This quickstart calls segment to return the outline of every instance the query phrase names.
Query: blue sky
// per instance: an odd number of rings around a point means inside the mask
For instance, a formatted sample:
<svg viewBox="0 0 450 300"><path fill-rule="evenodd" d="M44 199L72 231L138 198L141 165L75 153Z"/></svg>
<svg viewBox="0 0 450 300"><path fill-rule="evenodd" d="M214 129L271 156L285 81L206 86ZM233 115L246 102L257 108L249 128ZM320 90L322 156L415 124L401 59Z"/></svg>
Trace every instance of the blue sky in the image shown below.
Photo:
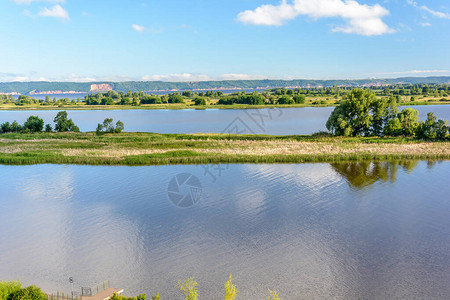
<svg viewBox="0 0 450 300"><path fill-rule="evenodd" d="M0 81L58 80L73 81L119 80L149 80L182 81L218 79L307 78L327 79L416 76L450 75L450 4L448 0L230 0L125 0L0 0Z"/></svg>

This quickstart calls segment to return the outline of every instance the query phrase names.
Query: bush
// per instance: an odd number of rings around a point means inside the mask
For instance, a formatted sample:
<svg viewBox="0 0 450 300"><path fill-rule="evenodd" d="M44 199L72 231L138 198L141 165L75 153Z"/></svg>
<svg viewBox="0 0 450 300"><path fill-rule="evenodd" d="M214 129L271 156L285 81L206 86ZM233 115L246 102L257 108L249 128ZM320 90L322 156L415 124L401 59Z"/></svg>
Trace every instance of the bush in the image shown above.
<svg viewBox="0 0 450 300"><path fill-rule="evenodd" d="M234 300L239 292L239 291L236 286L232 284L232 276L230 273L229 279L226 283L225 281L224 289L225 287L225 293L224 300Z"/></svg>
<svg viewBox="0 0 450 300"><path fill-rule="evenodd" d="M106 118L103 122L103 124L98 124L96 131L96 134L99 135L105 133L121 133L124 129L124 123L119 120L120 121L117 121L115 126L114 128L113 119L111 118Z"/></svg>
<svg viewBox="0 0 450 300"><path fill-rule="evenodd" d="M23 126L23 130L31 132L42 132L42 131L44 127L44 121L37 116L30 116L26 121Z"/></svg>
<svg viewBox="0 0 450 300"><path fill-rule="evenodd" d="M300 104L304 104L306 99L305 95L295 95L294 94L293 99L295 102L295 103Z"/></svg>
<svg viewBox="0 0 450 300"><path fill-rule="evenodd" d="M420 122L416 130L416 137L423 139L437 139L441 140L445 139L448 131L448 121L438 120L434 114L430 112L427 116L427 120L424 122Z"/></svg>
<svg viewBox="0 0 450 300"><path fill-rule="evenodd" d="M203 98L199 97L195 99L195 105L206 105L206 100Z"/></svg>
<svg viewBox="0 0 450 300"><path fill-rule="evenodd" d="M180 290L184 292L185 296L185 300L197 300L198 298L197 282L192 278L189 278L183 282L179 282L179 286Z"/></svg>
<svg viewBox="0 0 450 300"><path fill-rule="evenodd" d="M184 103L184 100L182 96L178 94L173 94L169 96L168 101L170 103Z"/></svg>
<svg viewBox="0 0 450 300"><path fill-rule="evenodd" d="M41 291L41 289L33 285L23 288L22 287L20 282L10 281L12 282L0 282L0 300L47 300L46 294Z"/></svg>

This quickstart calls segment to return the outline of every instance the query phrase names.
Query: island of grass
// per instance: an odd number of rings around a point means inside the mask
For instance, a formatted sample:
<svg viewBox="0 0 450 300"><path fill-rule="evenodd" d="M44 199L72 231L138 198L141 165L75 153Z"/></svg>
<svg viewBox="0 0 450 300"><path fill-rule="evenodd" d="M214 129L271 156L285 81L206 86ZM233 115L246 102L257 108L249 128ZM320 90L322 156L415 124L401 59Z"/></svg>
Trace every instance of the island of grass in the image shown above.
<svg viewBox="0 0 450 300"><path fill-rule="evenodd" d="M0 135L0 163L21 165L26 164L46 164L126 165L205 164L245 163L288 163L384 160L418 159L425 160L443 160L450 159L450 141L423 141L412 138L400 137L338 137L316 136L277 136L255 135L205 134L172 134L138 133L104 134L70 132L72 133L38 133L26 134L9 133Z"/></svg>

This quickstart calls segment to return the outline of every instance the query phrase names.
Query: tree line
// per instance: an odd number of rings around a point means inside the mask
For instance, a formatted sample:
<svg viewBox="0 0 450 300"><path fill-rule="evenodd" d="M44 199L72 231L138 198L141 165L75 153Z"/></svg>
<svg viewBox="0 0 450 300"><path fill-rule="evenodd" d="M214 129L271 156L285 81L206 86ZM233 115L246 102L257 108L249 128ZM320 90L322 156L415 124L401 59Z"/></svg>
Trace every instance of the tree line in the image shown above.
<svg viewBox="0 0 450 300"><path fill-rule="evenodd" d="M353 88L346 86L331 86L333 87L287 88L278 88L270 89L259 92L255 91L249 93L242 91L229 94L225 94L221 91L194 92L189 90L161 95L149 94L145 92L134 92L130 90L126 93L113 91L86 95L83 99L73 99L63 98L59 99L47 97L41 100L25 95L20 95L16 100L10 95L0 95L0 104L30 105L55 106L61 106L82 104L91 105L131 105L135 106L149 104L166 104L177 103L182 104L188 102L198 105L211 105L215 104L222 105L244 104L251 105L280 104L305 104L307 98L321 97L326 99L314 101L310 104L336 104L350 93ZM363 89L373 91L377 97L387 97L399 103L404 102L413 102L428 97L435 98L435 101L450 101L450 84L397 84L388 86L370 86Z"/></svg>
<svg viewBox="0 0 450 300"><path fill-rule="evenodd" d="M44 120L36 116L29 116L27 120L21 126L17 121L0 123L0 133L22 133L51 132L80 132L79 127L68 117L68 113L65 111L58 112L53 121L55 123L53 128L51 124L44 124ZM106 118L102 123L98 124L96 131L97 135L108 133L121 133L124 128L124 124L120 120L116 122L115 127L112 118Z"/></svg>
<svg viewBox="0 0 450 300"><path fill-rule="evenodd" d="M398 113L397 102L388 97L377 98L374 92L370 90L358 89L353 89L345 98L334 110L330 116L326 124L327 129L337 136L400 136L415 137L421 139L445 139L448 131L449 131L448 122L443 120L437 120L433 113L428 113L426 121L419 121L419 112L411 108L406 108Z"/></svg>

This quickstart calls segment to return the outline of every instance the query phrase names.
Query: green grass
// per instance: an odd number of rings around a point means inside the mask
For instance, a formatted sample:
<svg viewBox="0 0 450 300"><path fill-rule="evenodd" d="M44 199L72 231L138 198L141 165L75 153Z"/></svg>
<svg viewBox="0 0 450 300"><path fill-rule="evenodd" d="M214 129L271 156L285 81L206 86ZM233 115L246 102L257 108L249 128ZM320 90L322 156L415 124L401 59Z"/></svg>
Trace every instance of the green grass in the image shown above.
<svg viewBox="0 0 450 300"><path fill-rule="evenodd" d="M258 135L200 134L172 134L138 133L109 134L98 136L93 133L39 133L35 134L0 134L0 164L26 165L51 163L56 164L111 165L148 165L193 164L244 163L294 163L405 159L450 159L450 142L427 142L401 137L390 138L368 137L317 137L302 135L280 136Z"/></svg>

